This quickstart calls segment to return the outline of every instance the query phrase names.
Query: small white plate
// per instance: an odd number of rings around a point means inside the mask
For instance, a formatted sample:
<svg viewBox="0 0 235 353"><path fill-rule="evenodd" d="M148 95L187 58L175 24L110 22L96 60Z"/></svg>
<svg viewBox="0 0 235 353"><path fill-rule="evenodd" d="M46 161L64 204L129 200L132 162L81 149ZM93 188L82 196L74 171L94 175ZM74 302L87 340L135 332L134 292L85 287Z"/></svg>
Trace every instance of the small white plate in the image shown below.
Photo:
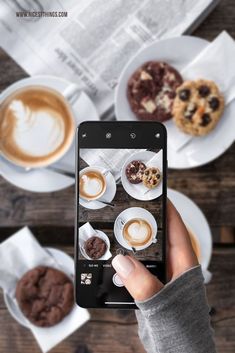
<svg viewBox="0 0 235 353"><path fill-rule="evenodd" d="M107 260L107 254L108 250L110 253L110 241L108 237L103 231L96 229L95 230L95 235L104 240L107 246L107 249L104 255L98 259L96 260ZM87 255L83 246L84 243L81 238L80 240L81 242L80 246L80 250L83 256L88 260L94 260Z"/></svg>
<svg viewBox="0 0 235 353"><path fill-rule="evenodd" d="M207 46L209 42L200 38L188 36L181 36L157 41L142 50L129 61L123 70L120 76L118 85L115 92L115 111L117 120L129 120L137 121L135 114L131 111L127 97L127 87L128 81L135 70L145 62L155 60L164 61L175 67L176 69L181 70L188 64ZM215 129L209 135L202 137L195 137L186 145L178 151L176 151L168 145L168 164L169 168L180 169L196 167L207 163L218 157L227 150L234 140L234 129L230 129L234 124L235 100L227 106L223 115Z"/></svg>
<svg viewBox="0 0 235 353"><path fill-rule="evenodd" d="M183 220L187 227L197 239L200 245L201 257L200 261L202 268L204 271L208 268L210 261L212 253L212 237L209 225L204 215L200 209L193 201L183 194L177 191L168 188L167 192L167 196L178 210Z"/></svg>
<svg viewBox="0 0 235 353"><path fill-rule="evenodd" d="M153 238L152 236L153 241L149 245L145 246L140 249L136 248L137 251L142 250L148 247L153 243L157 241L157 232L158 228L156 220L152 214L148 211L147 210L140 207L131 207L121 212L117 217L114 224L114 234L116 238L116 239L121 246L129 250L133 250L132 249L124 239L122 234L122 230L119 224L118 225L119 219L120 219L126 223L127 222L131 219L136 218L140 218L145 219L148 221L152 228L153 232Z"/></svg>
<svg viewBox="0 0 235 353"><path fill-rule="evenodd" d="M116 192L116 183L114 178L111 172L110 172L105 176L107 184L107 185L105 193L102 195L100 199L106 202L110 202L114 199ZM100 209L106 207L107 207L107 205L95 200L96 201L87 201L79 197L79 203L84 207L90 209ZM102 173L104 173L107 169L97 166L89 166L89 168L91 167L101 172ZM86 167L79 172L81 173Z"/></svg>
<svg viewBox="0 0 235 353"><path fill-rule="evenodd" d="M0 163L0 174L8 181L14 185L23 189L34 192L51 192L60 190L73 185L75 181L74 179L45 168L37 169L28 172L24 172L23 168L18 168L4 159L5 158L1 158ZM35 85L44 85L59 91L61 94L72 83L68 81L57 77L44 75L46 76L38 76L26 78L18 81L10 86L0 94L0 103L10 94L12 93L17 89L28 86ZM98 114L94 105L86 93L82 92L76 103L72 107L77 124L85 120L99 120ZM75 145L74 141L68 152L57 162L54 165L62 169L74 172L75 170Z"/></svg>
<svg viewBox="0 0 235 353"><path fill-rule="evenodd" d="M125 171L127 166L131 161L136 160L142 161L146 166L153 157L155 157L151 167L155 167L162 171L162 150L157 153L150 151L140 151L142 152L137 152L131 155L125 162L122 168L121 175L121 179L123 187L128 194L132 197L138 200L146 201L155 199L160 196L161 196L162 192L162 180L157 187L153 189L149 189L142 184L144 183L135 184L131 184L127 179Z"/></svg>
<svg viewBox="0 0 235 353"><path fill-rule="evenodd" d="M61 264L61 268L73 281L74 277L74 262L72 258L64 252L60 250L52 248L45 248L55 259L60 266ZM12 317L21 325L28 328L28 323L26 319L22 313L19 307L16 303L8 294L4 292L4 300L7 308Z"/></svg>

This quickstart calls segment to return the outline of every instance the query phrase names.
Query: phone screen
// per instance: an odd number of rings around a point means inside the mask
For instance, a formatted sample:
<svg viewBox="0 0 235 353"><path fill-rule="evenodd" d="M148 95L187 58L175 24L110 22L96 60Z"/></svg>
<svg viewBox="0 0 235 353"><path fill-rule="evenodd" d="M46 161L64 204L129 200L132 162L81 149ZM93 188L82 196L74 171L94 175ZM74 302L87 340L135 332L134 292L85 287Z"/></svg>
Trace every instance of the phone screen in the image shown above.
<svg viewBox="0 0 235 353"><path fill-rule="evenodd" d="M117 254L130 255L142 262L151 272L164 282L165 278L165 211L166 189L166 143L165 130L160 123L99 123L83 123L78 131L77 152L77 176L76 180L77 190L76 261L76 295L78 304L84 307L100 307L135 308L135 304L132 298L123 285L121 280L112 267L111 261Z"/></svg>

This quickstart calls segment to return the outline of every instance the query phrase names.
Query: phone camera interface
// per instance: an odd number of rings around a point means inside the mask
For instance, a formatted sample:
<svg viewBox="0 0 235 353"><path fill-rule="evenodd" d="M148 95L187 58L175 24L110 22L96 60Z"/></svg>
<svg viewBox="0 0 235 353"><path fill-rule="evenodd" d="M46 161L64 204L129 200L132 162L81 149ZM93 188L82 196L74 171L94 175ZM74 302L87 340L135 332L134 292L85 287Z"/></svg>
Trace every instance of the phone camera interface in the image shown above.
<svg viewBox="0 0 235 353"><path fill-rule="evenodd" d="M130 133L130 135L131 139L135 139L136 138L136 134L134 132Z"/></svg>
<svg viewBox="0 0 235 353"><path fill-rule="evenodd" d="M118 254L129 255L143 262L153 274L158 275L158 271L164 260L163 189L164 172L163 165L163 149L153 148L149 149L137 148L109 148L80 148L78 188L79 192L78 205L78 260L81 271L78 278L79 283L86 292L85 296L93 295L98 298L103 297L102 302L132 302L133 300L128 294L125 288L117 276L111 264L112 259ZM136 138L136 133L130 130L129 135L130 140ZM112 136L109 131L104 134L109 140Z"/></svg>
<svg viewBox="0 0 235 353"><path fill-rule="evenodd" d="M107 132L106 135L106 139L111 139L112 135L111 132Z"/></svg>

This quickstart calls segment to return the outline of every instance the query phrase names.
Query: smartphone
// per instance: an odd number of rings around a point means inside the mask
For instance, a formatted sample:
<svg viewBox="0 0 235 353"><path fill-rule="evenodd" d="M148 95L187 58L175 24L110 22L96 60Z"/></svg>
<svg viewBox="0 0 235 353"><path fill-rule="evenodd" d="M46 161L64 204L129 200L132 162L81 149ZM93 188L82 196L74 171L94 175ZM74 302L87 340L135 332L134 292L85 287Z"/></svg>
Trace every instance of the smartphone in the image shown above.
<svg viewBox="0 0 235 353"><path fill-rule="evenodd" d="M164 283L166 276L166 182L167 165L166 130L162 123L154 122L84 122L78 127L76 139L76 222L75 231L76 301L79 306L87 308L113 308L136 309L135 302L124 286L120 278L111 265L111 261L117 254L130 255L142 262L150 272L158 277Z"/></svg>

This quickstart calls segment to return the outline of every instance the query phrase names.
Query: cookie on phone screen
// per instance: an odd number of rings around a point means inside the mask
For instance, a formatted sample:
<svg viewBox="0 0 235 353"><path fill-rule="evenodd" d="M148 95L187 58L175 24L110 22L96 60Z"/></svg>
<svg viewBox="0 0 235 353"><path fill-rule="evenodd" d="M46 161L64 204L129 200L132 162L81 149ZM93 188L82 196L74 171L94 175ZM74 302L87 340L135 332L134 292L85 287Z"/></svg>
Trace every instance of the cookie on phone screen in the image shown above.
<svg viewBox="0 0 235 353"><path fill-rule="evenodd" d="M146 170L146 166L142 161L136 160L132 160L126 167L126 171L125 169L126 176L129 182L133 184L138 184L142 182L142 178L144 173L145 168Z"/></svg>
<svg viewBox="0 0 235 353"><path fill-rule="evenodd" d="M159 169L155 167L150 167L146 169L145 170L143 177L143 183L147 188L152 189L158 186L161 180L161 173Z"/></svg>

